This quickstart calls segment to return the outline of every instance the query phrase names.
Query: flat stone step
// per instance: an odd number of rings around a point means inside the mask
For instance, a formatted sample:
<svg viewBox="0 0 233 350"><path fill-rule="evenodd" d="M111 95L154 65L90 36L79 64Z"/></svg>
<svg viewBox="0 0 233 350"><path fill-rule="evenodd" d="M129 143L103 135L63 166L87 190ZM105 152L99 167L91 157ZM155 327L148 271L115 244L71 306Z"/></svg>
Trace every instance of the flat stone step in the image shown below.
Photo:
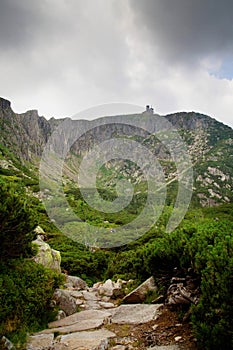
<svg viewBox="0 0 233 350"><path fill-rule="evenodd" d="M129 305L122 305L112 310L113 314L111 320L112 323L121 324L142 324L156 319L156 318L159 314L159 309L161 306L161 304L156 304L152 305L146 304L131 304Z"/></svg>
<svg viewBox="0 0 233 350"><path fill-rule="evenodd" d="M49 328L53 328L69 326L81 321L96 320L96 319L104 321L104 320L109 318L111 315L111 313L107 311L103 310L86 310L84 311L78 312L70 316L64 318L60 320L49 323Z"/></svg>
<svg viewBox="0 0 233 350"><path fill-rule="evenodd" d="M88 330L95 329L99 328L100 327L104 324L104 320L102 319L94 319L92 320L84 320L80 321L68 326L52 328L41 331L39 334L48 334L58 332L61 334L66 334L71 333Z"/></svg>
<svg viewBox="0 0 233 350"><path fill-rule="evenodd" d="M58 349L62 345L66 346L68 350L93 350L98 349L105 350L108 348L109 342L110 339L116 337L114 333L109 331L105 329L99 329L101 330L79 332L66 335L59 336L57 340L57 348L55 343L55 350Z"/></svg>
<svg viewBox="0 0 233 350"><path fill-rule="evenodd" d="M26 350L39 350L43 348L47 348L51 347L54 339L54 335L52 334L35 334L37 335L29 336L29 337L27 341L26 348Z"/></svg>

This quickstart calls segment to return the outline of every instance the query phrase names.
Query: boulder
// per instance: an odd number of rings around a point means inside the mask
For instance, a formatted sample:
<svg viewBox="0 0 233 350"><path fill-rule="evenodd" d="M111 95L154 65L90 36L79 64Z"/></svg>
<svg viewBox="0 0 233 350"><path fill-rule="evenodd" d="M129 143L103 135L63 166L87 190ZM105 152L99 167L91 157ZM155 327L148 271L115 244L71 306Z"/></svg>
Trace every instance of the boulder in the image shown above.
<svg viewBox="0 0 233 350"><path fill-rule="evenodd" d="M38 238L32 242L35 246L37 250L37 254L33 257L33 260L37 263L42 264L44 267L49 268L56 271L60 273L61 271L61 266L60 268L61 261L61 257L60 252L53 249L47 243L43 241L42 237L40 235L36 237Z"/></svg>
<svg viewBox="0 0 233 350"><path fill-rule="evenodd" d="M140 285L135 289L124 297L123 299L123 303L140 303L144 301L148 292L151 291L156 291L157 289L157 285L156 287L154 279L155 278L151 277L150 278Z"/></svg>
<svg viewBox="0 0 233 350"><path fill-rule="evenodd" d="M60 289L56 289L53 296L53 300L55 300L56 304L57 306L58 304L59 309L64 311L67 316L74 314L77 311L76 300L74 297L72 297L68 291Z"/></svg>
<svg viewBox="0 0 233 350"><path fill-rule="evenodd" d="M113 282L111 279L107 279L104 284L98 285L98 293L103 296L106 296L112 298L122 297L124 295L122 287L124 285L118 280L117 282ZM97 286L97 285L98 284L94 285Z"/></svg>
<svg viewBox="0 0 233 350"><path fill-rule="evenodd" d="M66 282L65 286L69 287L67 288L72 288L76 290L87 290L88 288L86 282L79 277L66 275Z"/></svg>

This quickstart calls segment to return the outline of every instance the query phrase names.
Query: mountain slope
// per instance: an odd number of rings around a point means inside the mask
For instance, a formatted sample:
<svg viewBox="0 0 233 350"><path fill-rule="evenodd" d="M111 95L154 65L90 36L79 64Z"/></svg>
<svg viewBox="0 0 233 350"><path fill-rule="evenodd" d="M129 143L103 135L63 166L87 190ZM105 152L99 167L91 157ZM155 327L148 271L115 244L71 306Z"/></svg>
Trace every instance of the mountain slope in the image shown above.
<svg viewBox="0 0 233 350"><path fill-rule="evenodd" d="M195 181L194 186L194 200L203 206L216 205L223 202L231 202L233 198L233 129L207 116L193 112L181 112L164 116L178 131L186 145L193 164ZM11 108L10 102L0 97L0 161L1 173L6 175L21 174L34 177L36 175L42 153L50 136L55 129L64 119L57 120L53 118L48 120L38 115L37 111L33 110L20 114L15 113ZM96 145L107 139L128 137L128 135L136 141L140 142L151 150L159 161L167 180L176 180L176 168L167 149L158 141L155 131L151 134L128 125L122 125L121 121L124 116L105 117L106 124L98 127L94 121L77 120L73 123L78 130L85 130L87 124L90 131L84 133L72 146L66 158L66 164L64 168L64 174L67 179L78 167L83 156ZM114 160L105 164L101 169L98 180L100 187L112 188L117 179L124 177L136 184L144 182L143 172L132 162L120 160ZM68 143L67 136L61 129L60 141L61 145ZM132 115L132 118L144 118L146 124L150 121L143 115ZM154 131L152 126L147 124L147 129Z"/></svg>

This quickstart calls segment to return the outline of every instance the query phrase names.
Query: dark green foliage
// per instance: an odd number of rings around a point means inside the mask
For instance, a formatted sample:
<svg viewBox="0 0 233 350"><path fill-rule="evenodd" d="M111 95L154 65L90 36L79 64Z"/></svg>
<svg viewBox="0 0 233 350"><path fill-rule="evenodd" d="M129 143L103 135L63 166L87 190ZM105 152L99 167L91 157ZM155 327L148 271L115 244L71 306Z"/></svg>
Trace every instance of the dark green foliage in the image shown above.
<svg viewBox="0 0 233 350"><path fill-rule="evenodd" d="M197 306L193 307L192 324L201 349L211 350L214 349L233 349L233 323L232 319L233 311L233 209L232 205L225 205L217 208L198 209L188 213L185 219L180 227L170 234L165 234L158 231L153 238L152 232L149 237L149 241L139 246L136 242L132 244L126 249L119 251L111 262L108 267L108 273L110 277L134 278L141 282L152 274L157 279L163 276L173 277L174 267L184 276L187 272L188 267L192 267L200 280L201 298Z"/></svg>
<svg viewBox="0 0 233 350"><path fill-rule="evenodd" d="M8 264L0 263L0 334L5 335L11 338L16 332L19 333L39 329L42 327L46 327L48 321L50 321L53 314L49 304L55 288L59 287L62 281L61 276L50 270L45 269L44 267L33 262L19 259L11 260Z"/></svg>
<svg viewBox="0 0 233 350"><path fill-rule="evenodd" d="M0 253L0 336L5 335L21 346L21 343L25 341L26 332L38 330L42 327L46 327L47 323L54 315L49 305L54 290L58 287L61 282L61 276L50 270L46 270L44 267L26 259L32 256L32 249L31 242L35 237L33 230L37 224L35 207L37 202L30 199L19 184L5 183L7 182L0 178L0 242L1 246Z"/></svg>
<svg viewBox="0 0 233 350"><path fill-rule="evenodd" d="M199 343L203 345L206 349L233 349L233 322L232 320L233 310L233 224L229 221L225 221L210 224L208 229L205 227L199 231L190 244L192 253L194 250L194 245L198 243L196 247L196 252L193 259L196 269L201 276L201 299L199 303L194 309L192 321Z"/></svg>
<svg viewBox="0 0 233 350"><path fill-rule="evenodd" d="M35 213L32 211L29 199L16 185L10 184L12 185L7 184L2 180L0 178L0 237L1 241L0 260L4 260L12 258L16 258L22 256L28 256L31 252L31 242L35 236L33 230L36 225Z"/></svg>
<svg viewBox="0 0 233 350"><path fill-rule="evenodd" d="M106 279L106 272L108 264L113 253L99 250L92 252L84 246L62 235L55 235L53 238L51 237L48 242L52 248L60 251L62 259L62 269L66 270L69 274L79 276L91 285L95 282Z"/></svg>

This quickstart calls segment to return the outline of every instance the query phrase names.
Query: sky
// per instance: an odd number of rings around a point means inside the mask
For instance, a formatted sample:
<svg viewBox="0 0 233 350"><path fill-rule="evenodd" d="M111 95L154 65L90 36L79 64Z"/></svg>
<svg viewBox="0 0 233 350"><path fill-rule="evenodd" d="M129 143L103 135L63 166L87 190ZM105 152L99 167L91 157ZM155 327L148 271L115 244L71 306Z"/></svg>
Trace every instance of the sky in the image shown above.
<svg viewBox="0 0 233 350"><path fill-rule="evenodd" d="M163 115L180 111L194 111L206 114L233 127L233 0L70 0L0 0L0 96L9 99L15 112L20 113L30 109L38 109L39 114L47 118L71 116L83 110L89 109L96 105L121 103L140 106L153 105L156 113Z"/></svg>

